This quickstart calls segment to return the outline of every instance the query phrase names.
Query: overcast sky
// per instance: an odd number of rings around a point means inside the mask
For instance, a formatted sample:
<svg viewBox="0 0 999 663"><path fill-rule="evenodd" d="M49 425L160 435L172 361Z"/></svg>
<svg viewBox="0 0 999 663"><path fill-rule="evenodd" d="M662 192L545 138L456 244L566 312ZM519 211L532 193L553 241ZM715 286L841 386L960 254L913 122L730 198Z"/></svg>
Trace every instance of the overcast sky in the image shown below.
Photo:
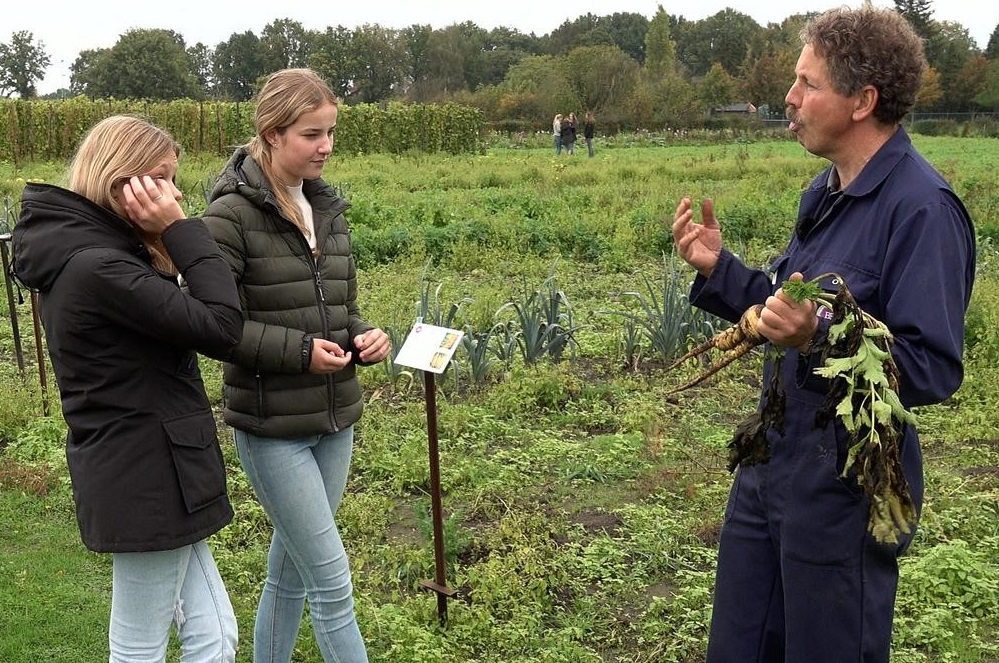
<svg viewBox="0 0 999 663"><path fill-rule="evenodd" d="M211 48L235 34L250 31L259 36L265 26L280 18L300 22L305 29L325 31L326 27L341 25L351 28L368 23L399 29L415 24L430 24L434 29L469 20L486 30L502 26L541 36L586 13L602 16L618 12L635 12L652 19L660 3L668 13L699 21L728 7L749 16L762 25L778 23L791 14L823 10L842 4L857 6L858 2L841 3L834 0L798 0L794 3L771 0L702 0L684 3L681 7L659 0L574 0L570 2L475 0L288 0L284 2L230 2L222 0L172 0L168 2L126 2L122 0L39 0L37 5L23 3L21 12L5 12L0 43L8 43L14 32L25 30L43 44L53 63L38 88L41 95L69 85L69 68L82 50L109 48L129 29L170 29L183 36L188 47L200 42ZM934 20L960 22L983 50L999 20L999 4L991 0L937 0L931 3ZM873 0L876 6L893 6L892 0Z"/></svg>

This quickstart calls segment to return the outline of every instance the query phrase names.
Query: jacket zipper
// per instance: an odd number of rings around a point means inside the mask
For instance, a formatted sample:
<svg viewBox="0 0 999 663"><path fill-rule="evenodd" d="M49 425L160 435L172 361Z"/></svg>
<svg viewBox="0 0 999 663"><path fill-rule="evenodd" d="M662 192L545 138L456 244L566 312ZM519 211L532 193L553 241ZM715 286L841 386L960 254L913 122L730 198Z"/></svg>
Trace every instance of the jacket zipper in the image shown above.
<svg viewBox="0 0 999 663"><path fill-rule="evenodd" d="M258 414L261 419L266 419L266 414L264 411L264 394L263 381L261 373L258 369L255 375L257 385L258 407Z"/></svg>
<svg viewBox="0 0 999 663"><path fill-rule="evenodd" d="M322 325L326 336L329 336L329 324L326 312L325 303L325 298L323 293L321 272L319 264L321 254L311 261L314 272L316 293L322 321ZM326 379L327 385L329 406L327 411L330 425L334 432L340 431L335 419L334 405L335 401L335 393L334 380L332 375L327 375Z"/></svg>
<svg viewBox="0 0 999 663"><path fill-rule="evenodd" d="M322 278L319 263L321 255L312 258L310 246L304 235L299 231L299 238L302 243L313 273L317 299L321 315L324 337L328 337L330 333L329 324L325 307L325 299L322 288ZM338 432L339 428L335 421L334 410L334 385L332 375L327 375L326 380L329 397L328 418L333 431ZM292 220L286 217L272 197L273 193L267 191L265 198L274 209L279 217L297 228ZM263 395L261 391L261 406L262 408ZM258 381L261 379L258 371Z"/></svg>

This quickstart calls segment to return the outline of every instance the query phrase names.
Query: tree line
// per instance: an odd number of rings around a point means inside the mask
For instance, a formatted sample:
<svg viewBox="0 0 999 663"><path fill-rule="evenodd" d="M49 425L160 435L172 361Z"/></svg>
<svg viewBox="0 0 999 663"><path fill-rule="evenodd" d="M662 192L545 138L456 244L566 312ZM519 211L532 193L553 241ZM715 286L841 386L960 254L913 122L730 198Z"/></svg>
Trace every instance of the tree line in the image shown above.
<svg viewBox="0 0 999 663"><path fill-rule="evenodd" d="M112 47L82 51L72 65L69 87L46 97L72 97L165 100L181 99L243 101L251 99L262 76L284 67L309 66L322 74L347 104L396 101L420 103L452 102L479 108L487 122L534 128L547 127L554 112L593 110L604 124L648 128L683 127L698 123L713 109L739 102L754 104L764 116L780 117L800 46L797 34L810 14L796 14L762 27L753 18L729 8L695 22L666 12L661 4L651 19L635 12L580 16L539 37L502 26L488 31L469 21L437 29L417 24L394 30L376 24L308 30L294 20L277 19L259 33L235 33L218 45L187 44L181 34L165 29L133 29L123 33ZM994 112L999 110L999 24L982 50L963 25L934 19L929 0L895 0L895 9L905 16L924 39L929 66L916 110L923 112ZM0 96L36 97L36 86L51 62L43 43L22 30L0 46Z"/></svg>

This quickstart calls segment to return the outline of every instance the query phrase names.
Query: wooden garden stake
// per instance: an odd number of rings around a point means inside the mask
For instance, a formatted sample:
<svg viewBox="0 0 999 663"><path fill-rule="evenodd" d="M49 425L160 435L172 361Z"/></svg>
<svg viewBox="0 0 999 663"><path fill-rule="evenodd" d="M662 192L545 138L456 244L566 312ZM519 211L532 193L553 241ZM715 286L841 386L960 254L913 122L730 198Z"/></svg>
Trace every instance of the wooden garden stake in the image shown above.
<svg viewBox="0 0 999 663"><path fill-rule="evenodd" d="M12 331L16 359L22 379L25 375L25 364L19 328L18 318L14 295L12 280L10 273L10 261L7 243L12 239L10 234L0 235L0 260L2 264Z"/></svg>
<svg viewBox="0 0 999 663"><path fill-rule="evenodd" d="M42 406L43 416L49 416L49 411L47 381L44 352L42 341L42 329L38 311L38 294L35 292L31 292L30 297L34 334L36 355L36 359L38 367L42 399Z"/></svg>

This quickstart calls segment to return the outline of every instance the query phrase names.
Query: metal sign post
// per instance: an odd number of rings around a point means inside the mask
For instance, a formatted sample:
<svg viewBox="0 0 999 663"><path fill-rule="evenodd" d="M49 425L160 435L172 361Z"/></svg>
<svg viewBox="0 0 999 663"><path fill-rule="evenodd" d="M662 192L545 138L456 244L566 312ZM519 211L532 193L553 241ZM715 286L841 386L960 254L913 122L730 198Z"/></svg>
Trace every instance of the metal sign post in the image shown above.
<svg viewBox="0 0 999 663"><path fill-rule="evenodd" d="M440 476L439 448L437 430L436 407L436 391L434 373L427 371L423 371L426 396L426 409L428 428L428 444L430 472L435 568L435 581L425 580L420 581L421 586L437 593L438 618L442 626L447 623L447 599L455 595L456 591L446 586L446 568Z"/></svg>
<svg viewBox="0 0 999 663"><path fill-rule="evenodd" d="M394 363L422 370L424 377L427 423L428 427L428 449L430 472L435 568L435 580L420 580L421 586L437 593L438 618L442 626L447 624L447 599L456 595L457 591L446 587L446 564L440 477L439 445L438 441L435 375L444 371L457 348L463 332L427 324L417 321L397 355Z"/></svg>

